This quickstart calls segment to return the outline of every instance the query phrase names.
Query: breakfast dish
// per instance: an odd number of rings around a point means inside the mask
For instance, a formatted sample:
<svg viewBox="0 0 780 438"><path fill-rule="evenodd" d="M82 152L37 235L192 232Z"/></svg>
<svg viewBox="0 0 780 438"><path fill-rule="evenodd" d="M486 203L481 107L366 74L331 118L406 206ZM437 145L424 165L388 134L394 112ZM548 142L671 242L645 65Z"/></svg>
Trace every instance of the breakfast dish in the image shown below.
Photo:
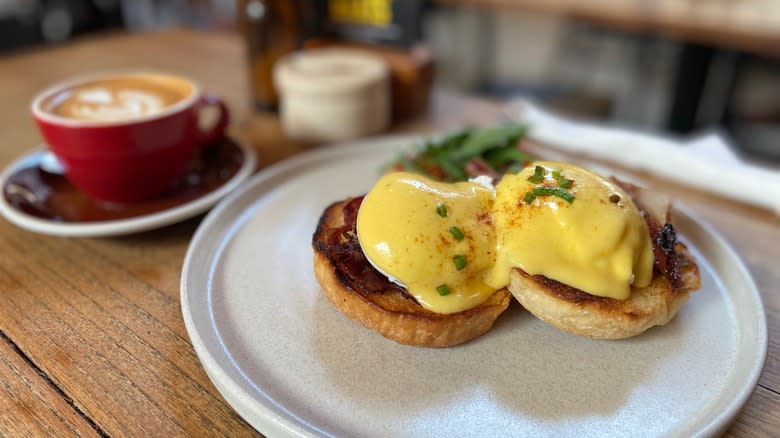
<svg viewBox="0 0 780 438"><path fill-rule="evenodd" d="M759 294L744 264L717 232L677 204L673 211L675 231L699 265L702 289L693 294L670 323L634 337L605 343L567 334L536 318L514 303L497 319L490 332L461 346L442 349L415 348L391 342L351 321L326 300L312 270L311 235L323 210L335 200L359 196L375 185L379 166L395 157L415 139L407 136L373 139L342 146L323 147L265 169L232 193L205 217L189 246L181 277L181 306L187 333L207 374L228 403L255 428L269 436L581 436L583 429L596 436L632 435L655 436L712 436L724 432L751 394L762 369L766 351L766 322Z"/></svg>
<svg viewBox="0 0 780 438"><path fill-rule="evenodd" d="M504 288L492 293L478 304L462 311L446 314L435 312L421 306L401 287L393 283L370 266L359 246L355 232L356 216L362 197L335 203L328 207L322 215L313 239L313 244L316 249L314 259L315 274L329 301L344 314L388 338L403 344L437 347L456 345L474 338L488 331L496 319L509 305L511 294Z"/></svg>
<svg viewBox="0 0 780 438"><path fill-rule="evenodd" d="M251 175L256 165L256 156L253 149L227 137L204 148L188 165L188 170L166 193L153 199L127 204L119 204L96 201L75 187L63 174L58 162L43 147L26 155L7 167L0 177L0 213L8 220L18 226L38 233L67 236L91 237L127 234L166 226L194 216L207 210Z"/></svg>
<svg viewBox="0 0 780 438"><path fill-rule="evenodd" d="M551 251L533 251L531 255L523 254L517 260L529 260L537 275L521 269L512 269L509 288L524 308L539 318L567 332L599 339L622 339L637 335L654 326L668 324L692 292L701 288L700 273L694 257L683 243L678 241L672 222L671 207L668 200L661 194L618 180L600 181L598 175L582 170L576 180L583 181L589 173L600 187L582 191L576 199L589 202L580 202L581 212L565 215L566 209L554 210L557 214L525 221L534 225L521 231L513 229L502 238L515 244L519 254L530 238L532 245L556 245ZM615 210L635 219L634 228L625 226L632 221L621 220L609 211ZM630 242L641 240L639 255L635 251L633 258L619 255L631 253ZM554 261L562 262L575 268L561 271ZM561 237L544 241L537 237L551 234ZM573 240L583 246L573 246L574 255L570 253ZM631 260L634 264L634 273L626 265ZM513 179L523 181L527 172ZM611 257L601 257L599 253L610 253ZM617 239L613 232L623 233ZM502 208L508 208L504 199ZM570 165L567 173L572 176ZM552 254L553 261L546 260Z"/></svg>
<svg viewBox="0 0 780 438"><path fill-rule="evenodd" d="M657 194L617 180L610 181L586 169L567 163L536 161L517 173L507 173L494 182L484 176L458 183L445 183L411 172L389 172L364 196L331 205L323 214L313 238L316 276L331 303L352 319L400 343L433 347L456 345L487 332L507 304L505 287L535 316L567 332L600 339L620 339L634 336L653 326L668 323L691 292L700 288L699 269L684 244L677 242L668 203ZM409 323L423 319L442 321L441 325L430 327ZM403 311L396 308L395 303L404 303ZM468 336L451 336L465 331Z"/></svg>

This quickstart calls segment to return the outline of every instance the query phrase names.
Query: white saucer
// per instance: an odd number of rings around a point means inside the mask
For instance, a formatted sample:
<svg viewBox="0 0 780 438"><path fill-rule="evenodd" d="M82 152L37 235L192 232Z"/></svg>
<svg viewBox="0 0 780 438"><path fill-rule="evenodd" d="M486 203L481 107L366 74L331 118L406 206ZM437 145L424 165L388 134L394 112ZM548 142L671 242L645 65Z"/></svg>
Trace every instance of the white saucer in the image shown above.
<svg viewBox="0 0 780 438"><path fill-rule="evenodd" d="M213 190L193 199L156 211L114 220L86 221L75 221L69 222L41 217L27 212L10 203L5 194L5 189L10 177L23 170L38 166L46 167L46 158L49 154L44 146L23 156L12 163L0 174L0 213L10 222L24 229L44 234L72 237L93 237L122 235L150 230L173 224L205 212L225 196L233 191L254 172L257 160L255 151L250 147L234 140L230 139L240 149L244 156L240 167L235 174Z"/></svg>

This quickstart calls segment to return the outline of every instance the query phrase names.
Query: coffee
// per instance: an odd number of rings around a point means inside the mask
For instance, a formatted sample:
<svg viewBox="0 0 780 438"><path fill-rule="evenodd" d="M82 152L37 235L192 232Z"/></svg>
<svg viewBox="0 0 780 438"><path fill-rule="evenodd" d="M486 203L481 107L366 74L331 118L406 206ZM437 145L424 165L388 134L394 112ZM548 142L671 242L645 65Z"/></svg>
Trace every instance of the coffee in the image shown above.
<svg viewBox="0 0 780 438"><path fill-rule="evenodd" d="M155 74L137 74L108 77L80 83L64 89L48 97L42 101L40 108L44 112L64 118L94 122L115 122L135 119L160 113L193 95L195 88L189 81L170 76Z"/></svg>
<svg viewBox="0 0 780 438"><path fill-rule="evenodd" d="M132 72L72 79L45 89L34 98L31 105L32 114L48 147L63 166L68 180L93 199L115 203L129 203L151 199L164 193L176 178L182 175L198 150L223 138L230 119L229 110L222 99L202 92L195 82L187 78L169 74L142 72ZM207 108L217 111L217 120L209 127L200 124Z"/></svg>

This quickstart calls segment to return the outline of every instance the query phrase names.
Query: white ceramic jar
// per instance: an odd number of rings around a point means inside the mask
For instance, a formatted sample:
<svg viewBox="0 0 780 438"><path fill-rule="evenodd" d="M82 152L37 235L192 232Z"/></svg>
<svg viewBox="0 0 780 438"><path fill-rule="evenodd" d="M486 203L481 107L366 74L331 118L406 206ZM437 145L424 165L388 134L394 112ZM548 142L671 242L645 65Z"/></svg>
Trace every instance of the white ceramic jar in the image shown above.
<svg viewBox="0 0 780 438"><path fill-rule="evenodd" d="M282 58L275 66L275 83L279 93L282 124L287 135L295 139L317 142L332 142L352 139L378 133L386 130L390 122L391 110L389 72L387 65L379 58L361 51L339 48L326 48L297 52Z"/></svg>

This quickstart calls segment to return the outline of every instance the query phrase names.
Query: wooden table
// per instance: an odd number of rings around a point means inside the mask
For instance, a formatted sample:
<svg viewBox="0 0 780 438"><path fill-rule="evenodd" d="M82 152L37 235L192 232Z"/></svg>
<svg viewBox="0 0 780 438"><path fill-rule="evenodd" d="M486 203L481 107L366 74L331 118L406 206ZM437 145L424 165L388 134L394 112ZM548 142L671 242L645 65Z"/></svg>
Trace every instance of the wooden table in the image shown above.
<svg viewBox="0 0 780 438"><path fill-rule="evenodd" d="M46 435L123 436L248 436L257 435L223 400L205 374L188 339L179 308L179 275L187 245L201 217L163 229L127 237L83 239L50 237L25 231L0 218L0 436ZM78 41L61 47L14 55L0 60L0 163L3 167L41 141L27 110L32 94L48 84L77 73L142 66L188 74L203 83L205 88L225 97L234 113L233 133L248 140L258 151L262 167L306 149L283 138L276 119L251 115L240 40L232 34L203 34L181 30L158 33L112 36ZM779 292L780 222L769 213L658 181L659 186L670 191L713 224L732 243L748 265L761 290L767 310L770 336L769 358L757 389L729 432L734 436L776 436L780 430L780 296ZM492 103L438 91L429 116L394 129L398 131L427 131L449 129L466 124L490 124L500 119L500 106Z"/></svg>

